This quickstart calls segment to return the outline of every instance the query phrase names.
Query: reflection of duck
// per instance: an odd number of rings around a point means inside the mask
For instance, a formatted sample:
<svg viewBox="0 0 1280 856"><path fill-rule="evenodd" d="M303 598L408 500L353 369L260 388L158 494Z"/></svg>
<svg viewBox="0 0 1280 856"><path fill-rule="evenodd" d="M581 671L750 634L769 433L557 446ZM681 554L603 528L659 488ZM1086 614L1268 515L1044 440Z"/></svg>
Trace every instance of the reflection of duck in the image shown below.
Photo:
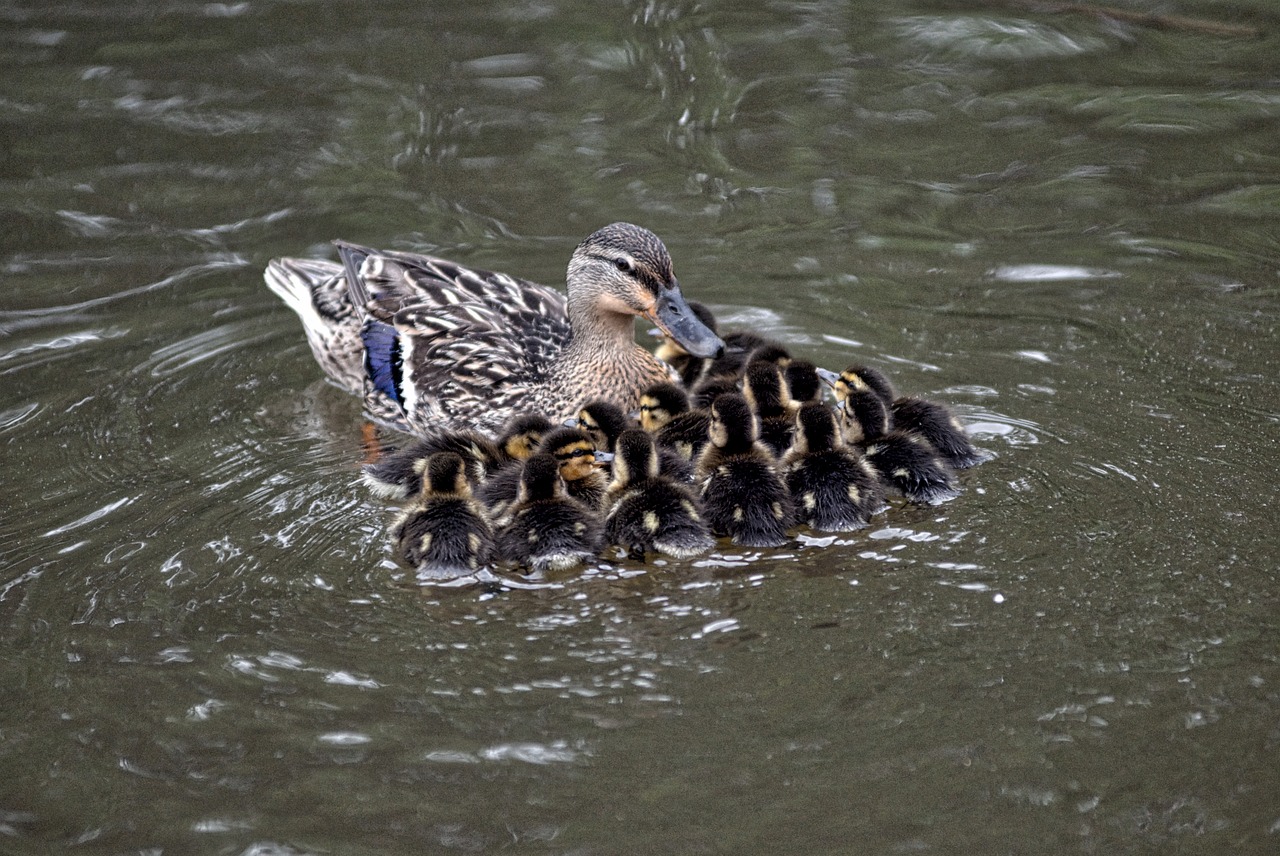
<svg viewBox="0 0 1280 856"><path fill-rule="evenodd" d="M787 490L776 469L773 457L757 438L756 420L745 398L737 394L726 394L716 399L711 408L710 441L698 458L697 473L703 484L701 496L706 518L714 533L730 535L736 544L749 547L777 547L787 542L786 530L791 517L791 503Z"/></svg>
<svg viewBox="0 0 1280 856"><path fill-rule="evenodd" d="M603 546L603 530L597 514L581 502L570 497L560 476L560 465L552 454L540 453L529 458L523 465L518 494L497 534L496 547L499 558L542 572L566 570L593 558Z"/></svg>
<svg viewBox="0 0 1280 856"><path fill-rule="evenodd" d="M390 533L397 557L424 577L444 579L471 574L490 562L493 548L493 537L485 511L472 496L462 457L452 452L438 452L421 462L422 488L408 503L391 526Z"/></svg>
<svg viewBox="0 0 1280 856"><path fill-rule="evenodd" d="M877 472L854 450L846 446L833 413L825 403L807 403L797 413L797 429L793 446L782 462L787 485L793 500L797 521L820 531L848 531L866 526L870 518L884 506L883 492Z"/></svg>
<svg viewBox="0 0 1280 856"><path fill-rule="evenodd" d="M846 441L861 446L866 461L877 471L884 482L915 502L935 504L955 498L960 493L951 470L927 441L919 434L889 429L888 409L880 395L856 372L847 371L837 376L824 372L824 380L834 376L833 389L840 406L841 425Z"/></svg>
<svg viewBox="0 0 1280 856"><path fill-rule="evenodd" d="M645 551L654 550L676 558L687 558L706 552L714 546L714 540L699 510L697 501L690 488L660 474L657 451L651 436L643 430L630 429L617 439L613 464L613 479L603 500L607 511L605 533L609 542L626 548L633 558L643 559Z"/></svg>
<svg viewBox="0 0 1280 856"><path fill-rule="evenodd" d="M598 509L607 481L599 466L613 457L598 451L594 442L580 428L560 427L547 433L538 448L539 452L551 455L558 463L560 475L564 482L569 496L583 503L592 509ZM516 500L519 490L521 466L513 463L500 470L487 480L479 490L479 497L495 518L504 518L512 502Z"/></svg>
<svg viewBox="0 0 1280 856"><path fill-rule="evenodd" d="M389 499L402 499L417 492L420 486L420 462L437 452L453 451L463 458L469 480L475 487L508 464L528 458L552 425L545 417L535 414L513 416L496 442L478 432L465 430L436 432L388 454L375 463L365 465L362 470L362 481L375 495Z"/></svg>
<svg viewBox="0 0 1280 856"><path fill-rule="evenodd" d="M554 290L502 274L472 269L438 258L338 243L343 264L291 259L272 260L265 274L267 284L301 317L316 360L342 386L365 394L366 406L376 418L416 433L444 427L494 430L516 411L540 412L562 420L583 400L603 398L633 409L639 388L669 378L666 367L634 342L634 316L647 317L694 356L714 357L724 349L719 338L696 318L683 297L665 246L653 233L631 224L615 223L590 235L575 250L568 265L567 298Z"/></svg>
<svg viewBox="0 0 1280 856"><path fill-rule="evenodd" d="M870 366L855 366L846 370L846 374L857 375L873 391L877 394L889 409L890 424L893 429L916 433L929 442L947 464L958 469L973 467L990 459L992 455L976 448L969 440L963 426L949 408L940 403L914 396L899 397L886 374Z"/></svg>

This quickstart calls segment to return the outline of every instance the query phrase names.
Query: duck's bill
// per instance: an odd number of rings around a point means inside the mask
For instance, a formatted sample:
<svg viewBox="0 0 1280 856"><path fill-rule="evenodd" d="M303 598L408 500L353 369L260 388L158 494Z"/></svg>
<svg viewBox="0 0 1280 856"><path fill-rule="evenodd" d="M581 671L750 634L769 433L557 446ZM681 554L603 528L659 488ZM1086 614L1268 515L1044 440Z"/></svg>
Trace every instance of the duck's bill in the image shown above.
<svg viewBox="0 0 1280 856"><path fill-rule="evenodd" d="M839 373L822 368L817 368L817 373L822 381L828 385L834 387L839 379L840 377Z"/></svg>
<svg viewBox="0 0 1280 856"><path fill-rule="evenodd" d="M594 452L594 462L596 466L601 467L608 466L614 460L615 454L598 450Z"/></svg>
<svg viewBox="0 0 1280 856"><path fill-rule="evenodd" d="M657 324L662 333L671 338L693 356L703 358L718 358L724 352L724 342L695 315L677 287L663 289L645 317Z"/></svg>

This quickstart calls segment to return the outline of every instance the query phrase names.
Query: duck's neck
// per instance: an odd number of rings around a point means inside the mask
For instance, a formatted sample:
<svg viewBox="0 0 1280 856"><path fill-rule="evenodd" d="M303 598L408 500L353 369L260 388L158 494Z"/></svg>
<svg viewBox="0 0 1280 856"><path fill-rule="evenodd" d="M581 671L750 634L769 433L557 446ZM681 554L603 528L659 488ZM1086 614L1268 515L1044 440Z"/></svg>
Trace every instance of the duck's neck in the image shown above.
<svg viewBox="0 0 1280 856"><path fill-rule="evenodd" d="M579 405L595 398L609 399L628 412L638 407L640 391L651 384L669 379L666 370L653 356L634 342L634 316L615 313L571 317L573 334L556 366L556 380L568 397Z"/></svg>

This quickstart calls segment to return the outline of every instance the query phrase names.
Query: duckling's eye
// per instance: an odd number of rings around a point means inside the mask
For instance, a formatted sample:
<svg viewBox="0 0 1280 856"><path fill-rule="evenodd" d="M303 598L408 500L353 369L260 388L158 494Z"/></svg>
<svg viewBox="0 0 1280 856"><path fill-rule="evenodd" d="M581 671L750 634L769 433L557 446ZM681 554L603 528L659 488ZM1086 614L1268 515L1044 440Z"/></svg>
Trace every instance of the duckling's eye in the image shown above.
<svg viewBox="0 0 1280 856"><path fill-rule="evenodd" d="M617 258L614 263L618 270L625 273L630 273L634 270L632 264L628 259L622 258Z"/></svg>

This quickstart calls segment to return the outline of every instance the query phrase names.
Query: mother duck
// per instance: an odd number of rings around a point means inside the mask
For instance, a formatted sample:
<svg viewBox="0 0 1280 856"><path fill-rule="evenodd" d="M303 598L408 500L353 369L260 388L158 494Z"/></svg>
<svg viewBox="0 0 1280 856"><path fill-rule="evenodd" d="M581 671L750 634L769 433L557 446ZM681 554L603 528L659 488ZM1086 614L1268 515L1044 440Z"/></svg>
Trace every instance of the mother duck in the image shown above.
<svg viewBox="0 0 1280 856"><path fill-rule="evenodd" d="M641 389L670 378L667 367L634 342L634 317L645 317L696 357L716 357L723 351L723 342L693 314L682 294L666 247L654 233L629 223L614 223L591 234L576 247L568 264L567 295L509 275L473 269L444 259L404 252L381 251L337 241L341 262L283 258L270 261L265 273L266 284L300 316L316 361L336 383L362 396L372 417L413 434L460 428L496 429L515 413L535 411L556 419L569 418L583 401L604 397L628 411L637 407Z"/></svg>

